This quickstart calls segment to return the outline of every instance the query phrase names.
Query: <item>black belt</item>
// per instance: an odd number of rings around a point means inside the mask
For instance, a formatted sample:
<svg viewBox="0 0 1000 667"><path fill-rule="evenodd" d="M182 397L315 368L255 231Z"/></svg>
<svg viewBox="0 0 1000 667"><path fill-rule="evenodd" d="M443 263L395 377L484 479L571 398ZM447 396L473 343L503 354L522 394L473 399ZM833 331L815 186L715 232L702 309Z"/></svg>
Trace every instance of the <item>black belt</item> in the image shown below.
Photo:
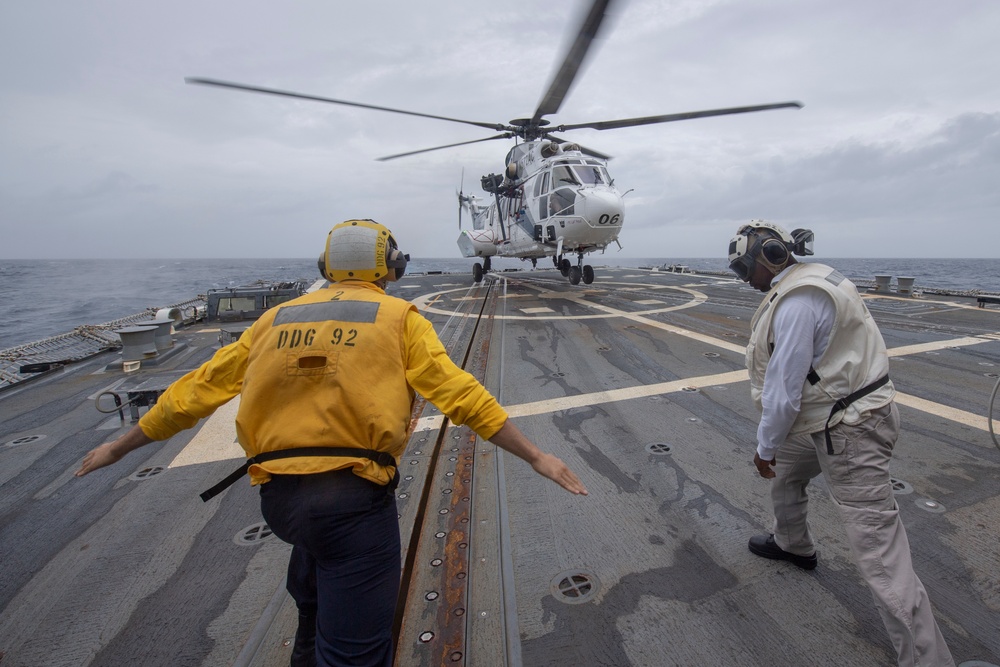
<svg viewBox="0 0 1000 667"><path fill-rule="evenodd" d="M238 469L214 486L200 494L201 499L206 502L233 484L248 472L251 465L284 458L325 456L360 457L369 459L384 467L396 467L396 473L390 484L393 489L398 482L399 475L394 457L387 452L368 449L348 447L305 447L301 448L287 449L260 453L250 458Z"/></svg>
<svg viewBox="0 0 1000 667"><path fill-rule="evenodd" d="M872 383L853 393L848 396L837 401L832 408L824 429L828 455L834 455L830 433L830 422L836 412L843 410L856 400L873 392L888 383L889 379L887 374Z"/></svg>

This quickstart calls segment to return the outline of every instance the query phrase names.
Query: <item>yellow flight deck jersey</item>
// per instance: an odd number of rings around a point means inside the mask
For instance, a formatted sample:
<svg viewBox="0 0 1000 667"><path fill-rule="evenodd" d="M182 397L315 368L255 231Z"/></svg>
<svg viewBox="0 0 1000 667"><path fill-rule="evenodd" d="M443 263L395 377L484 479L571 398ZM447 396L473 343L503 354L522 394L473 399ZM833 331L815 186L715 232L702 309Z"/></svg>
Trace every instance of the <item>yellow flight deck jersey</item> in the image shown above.
<svg viewBox="0 0 1000 667"><path fill-rule="evenodd" d="M491 438L504 424L508 415L491 394L471 375L452 363L431 324L408 302L388 295L372 283L349 281L333 284L270 309L235 342L219 350L207 363L176 381L138 422L144 434L161 441L193 425L238 394L242 394L236 422L238 440L249 457L265 452L306 447L354 447L387 452L398 460L405 447L415 390L458 425L466 424L485 440ZM364 457L311 456L277 459L250 466L251 484L267 482L272 474L309 474L352 467L357 475L383 485L389 483L395 471Z"/></svg>

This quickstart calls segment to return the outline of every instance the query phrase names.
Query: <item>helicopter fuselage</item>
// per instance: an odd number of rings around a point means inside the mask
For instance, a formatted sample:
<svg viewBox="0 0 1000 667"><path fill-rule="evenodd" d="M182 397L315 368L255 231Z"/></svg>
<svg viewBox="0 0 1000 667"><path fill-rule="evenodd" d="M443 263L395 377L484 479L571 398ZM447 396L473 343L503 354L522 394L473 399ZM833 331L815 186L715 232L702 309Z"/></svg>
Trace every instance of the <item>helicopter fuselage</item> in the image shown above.
<svg viewBox="0 0 1000 667"><path fill-rule="evenodd" d="M624 219L623 199L607 172L606 160L586 155L574 144L559 144L549 141L533 141L517 145L508 153L504 175L489 175L482 178L483 188L491 195L489 204L479 197L459 195L461 204L472 216L472 229L462 231L457 242L464 257L512 257L529 260L550 256L560 260L564 253L576 254L581 264L584 254L604 249L617 241Z"/></svg>

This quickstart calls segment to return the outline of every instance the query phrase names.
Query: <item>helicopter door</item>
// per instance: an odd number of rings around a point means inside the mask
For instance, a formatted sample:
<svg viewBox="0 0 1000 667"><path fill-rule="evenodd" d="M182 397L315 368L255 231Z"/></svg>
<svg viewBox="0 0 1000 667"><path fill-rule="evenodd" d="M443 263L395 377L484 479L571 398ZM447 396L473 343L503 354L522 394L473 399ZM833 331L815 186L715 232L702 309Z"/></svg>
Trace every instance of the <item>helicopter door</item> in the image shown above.
<svg viewBox="0 0 1000 667"><path fill-rule="evenodd" d="M572 188L560 188L553 191L549 196L549 211L550 215L558 215L562 216L574 214L574 204L576 196L576 191Z"/></svg>
<svg viewBox="0 0 1000 667"><path fill-rule="evenodd" d="M553 167L551 184L554 189L549 198L549 215L573 215L577 188L582 184L580 178L568 164L561 164Z"/></svg>
<svg viewBox="0 0 1000 667"><path fill-rule="evenodd" d="M539 220L543 220L547 218L549 214L548 207L548 198L549 180L550 174L546 171L539 180L540 186L538 193L539 198L538 211Z"/></svg>
<svg viewBox="0 0 1000 667"><path fill-rule="evenodd" d="M513 223L519 226L531 235L533 231L530 217L524 206L524 192L523 188L518 188L515 192L513 197L508 200L508 213L509 217L508 220L513 219Z"/></svg>

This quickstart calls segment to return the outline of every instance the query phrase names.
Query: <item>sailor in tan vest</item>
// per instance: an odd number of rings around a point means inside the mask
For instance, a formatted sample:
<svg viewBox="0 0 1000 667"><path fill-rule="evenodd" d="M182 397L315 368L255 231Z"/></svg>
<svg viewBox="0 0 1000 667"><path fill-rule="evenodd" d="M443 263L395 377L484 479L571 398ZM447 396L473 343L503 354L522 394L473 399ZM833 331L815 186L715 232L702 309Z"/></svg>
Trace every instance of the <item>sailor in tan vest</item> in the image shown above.
<svg viewBox="0 0 1000 667"><path fill-rule="evenodd" d="M431 324L407 301L385 294L386 284L403 276L407 261L387 227L370 220L350 220L332 228L318 266L330 285L270 309L235 342L219 350L212 359L173 384L130 432L87 453L77 477L117 461L131 451L189 428L238 394L242 395L236 419L237 438L249 457L247 464L201 496L206 500L247 473L260 490L262 515L275 535L293 545L288 570L287 588L299 609L299 624L291 661L293 667L357 665L388 667L393 663L392 626L400 579L400 537L394 491L399 475L397 467L405 446L416 391L457 424L466 424L481 437L527 461L535 471L575 494L588 493L579 479L559 458L540 450L513 424L497 401L473 376L453 364Z"/></svg>
<svg viewBox="0 0 1000 667"><path fill-rule="evenodd" d="M933 615L928 595L913 569L907 538L893 494L888 468L900 424L893 384L888 378L888 357L882 336L854 285L831 267L816 263L798 263L792 255L812 255L813 232L799 229L790 234L773 223L757 220L741 227L729 246L730 269L753 287L768 294L752 319L752 332L746 355L752 397L761 412L754 463L761 477L770 479L774 519L772 534L750 538L749 550L760 557L787 561L803 569L813 570L819 561L807 521L807 483L822 472L842 518L857 567L870 588L897 655L898 665L951 666L955 664Z"/></svg>

